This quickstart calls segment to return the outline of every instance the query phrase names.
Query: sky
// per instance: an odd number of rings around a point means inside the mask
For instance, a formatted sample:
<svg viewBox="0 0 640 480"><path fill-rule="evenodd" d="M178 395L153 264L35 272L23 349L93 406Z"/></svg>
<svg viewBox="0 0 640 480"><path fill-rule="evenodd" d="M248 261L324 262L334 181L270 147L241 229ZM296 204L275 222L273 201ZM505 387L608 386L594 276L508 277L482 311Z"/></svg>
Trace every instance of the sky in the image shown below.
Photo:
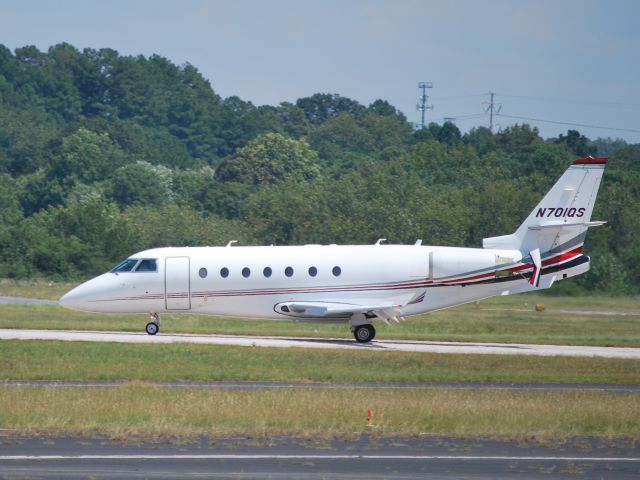
<svg viewBox="0 0 640 480"><path fill-rule="evenodd" d="M419 81L432 82L433 88L427 90L433 109L426 112L427 121L443 122L444 118L453 118L462 131L490 123L486 110L490 91L495 92L494 103L502 109L494 120L496 130L524 122L537 126L545 139L575 128L590 138L609 137L640 144L640 27L640 2L635 0L305 0L101 0L0 0L0 43L11 49L32 44L43 50L65 41L80 49L111 47L123 55L162 55L177 64L191 63L210 81L215 92L224 97L236 95L257 105L274 105L318 93L337 93L367 105L379 98L389 101L415 123L421 119L416 107ZM549 122L563 122L590 126L573 126Z"/></svg>

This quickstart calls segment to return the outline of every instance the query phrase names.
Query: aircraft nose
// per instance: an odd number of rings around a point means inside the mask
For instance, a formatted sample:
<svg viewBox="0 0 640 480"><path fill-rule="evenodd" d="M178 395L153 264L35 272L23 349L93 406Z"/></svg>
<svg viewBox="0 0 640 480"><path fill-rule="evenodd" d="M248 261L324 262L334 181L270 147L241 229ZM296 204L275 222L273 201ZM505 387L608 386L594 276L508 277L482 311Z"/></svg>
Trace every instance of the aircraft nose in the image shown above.
<svg viewBox="0 0 640 480"><path fill-rule="evenodd" d="M96 279L92 279L74 288L61 297L58 302L63 307L75 310L87 311L91 311L92 303L96 301L98 296Z"/></svg>

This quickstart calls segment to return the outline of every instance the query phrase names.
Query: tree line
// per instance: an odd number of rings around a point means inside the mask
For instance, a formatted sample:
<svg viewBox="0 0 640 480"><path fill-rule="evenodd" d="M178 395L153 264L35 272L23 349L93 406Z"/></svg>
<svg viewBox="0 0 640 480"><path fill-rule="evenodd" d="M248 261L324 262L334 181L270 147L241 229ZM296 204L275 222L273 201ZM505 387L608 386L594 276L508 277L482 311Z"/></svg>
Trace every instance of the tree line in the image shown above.
<svg viewBox="0 0 640 480"><path fill-rule="evenodd" d="M514 125L494 134L482 126L463 134L453 123L434 124L416 131L401 112L382 99L367 106L337 94L317 94L275 106L256 106L237 97L221 98L193 65L176 65L161 56L123 56L111 49L80 49L61 43L42 52L32 45L11 51L0 44L0 277L81 279L102 272L130 254L147 248L172 245L222 245L234 238L245 244L370 243L383 236L391 242L479 246L482 238L512 232L576 156L601 155L610 157L593 218L610 222L588 234L586 250L592 257L592 273L562 284L561 291L578 294L593 291L640 294L640 218L640 147L617 139L589 139L575 130L544 140L537 129L526 124Z"/></svg>

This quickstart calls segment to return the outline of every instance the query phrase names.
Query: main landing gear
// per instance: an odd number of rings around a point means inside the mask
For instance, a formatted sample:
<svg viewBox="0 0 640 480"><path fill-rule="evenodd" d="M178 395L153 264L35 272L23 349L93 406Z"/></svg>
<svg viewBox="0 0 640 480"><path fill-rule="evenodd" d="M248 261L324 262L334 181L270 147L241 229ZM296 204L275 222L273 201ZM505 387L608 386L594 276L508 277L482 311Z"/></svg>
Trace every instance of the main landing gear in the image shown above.
<svg viewBox="0 0 640 480"><path fill-rule="evenodd" d="M160 329L160 318L159 314L155 313L151 313L153 314L150 314L150 322L146 324L146 325L145 329L147 334L152 335L154 335L158 333Z"/></svg>
<svg viewBox="0 0 640 480"><path fill-rule="evenodd" d="M354 334L355 340L359 343L367 343L374 339L376 332L374 326L370 324L366 324L357 326L351 328Z"/></svg>

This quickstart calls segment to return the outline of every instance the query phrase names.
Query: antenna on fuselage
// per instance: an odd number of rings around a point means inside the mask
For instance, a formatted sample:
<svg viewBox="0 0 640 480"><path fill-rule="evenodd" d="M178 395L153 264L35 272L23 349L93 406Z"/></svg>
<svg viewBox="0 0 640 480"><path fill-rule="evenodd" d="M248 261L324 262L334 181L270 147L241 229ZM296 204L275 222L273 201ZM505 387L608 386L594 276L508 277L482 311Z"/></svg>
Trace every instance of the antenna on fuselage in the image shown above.
<svg viewBox="0 0 640 480"><path fill-rule="evenodd" d="M381 245L382 242L388 240L385 238L380 238L376 241L375 245Z"/></svg>
<svg viewBox="0 0 640 480"><path fill-rule="evenodd" d="M417 246L421 246L422 244L422 239L417 239L414 245Z"/></svg>
<svg viewBox="0 0 640 480"><path fill-rule="evenodd" d="M236 240L231 240L227 243L226 247L230 247L234 244L239 242Z"/></svg>

